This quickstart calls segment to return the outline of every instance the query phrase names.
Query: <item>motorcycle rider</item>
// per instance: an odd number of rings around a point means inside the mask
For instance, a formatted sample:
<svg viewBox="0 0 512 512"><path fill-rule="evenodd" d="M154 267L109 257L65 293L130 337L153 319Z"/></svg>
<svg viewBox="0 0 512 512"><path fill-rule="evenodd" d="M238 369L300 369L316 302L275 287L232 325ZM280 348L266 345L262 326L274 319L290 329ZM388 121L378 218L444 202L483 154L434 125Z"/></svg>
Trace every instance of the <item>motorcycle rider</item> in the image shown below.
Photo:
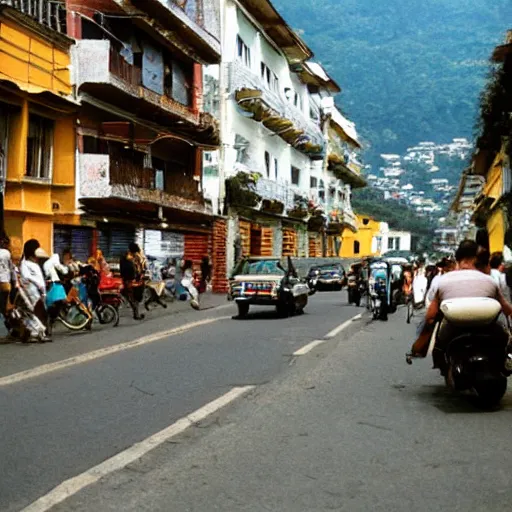
<svg viewBox="0 0 512 512"><path fill-rule="evenodd" d="M512 305L505 299L496 282L489 276L477 269L477 264L482 265L482 257L477 243L470 240L464 240L460 244L456 252L457 269L444 275L435 283L432 291L433 299L427 311L424 322L419 327L420 334L412 347L411 353L407 354L409 358L426 357L435 326L439 319L440 306L443 301L449 299L476 297L486 297L495 299L500 303L503 313L508 316L512 316ZM444 348L451 338L451 325L442 321L438 334L435 348L438 354L444 352ZM489 329L494 329L496 338L503 340L505 345L508 340L508 335L503 327L497 322Z"/></svg>

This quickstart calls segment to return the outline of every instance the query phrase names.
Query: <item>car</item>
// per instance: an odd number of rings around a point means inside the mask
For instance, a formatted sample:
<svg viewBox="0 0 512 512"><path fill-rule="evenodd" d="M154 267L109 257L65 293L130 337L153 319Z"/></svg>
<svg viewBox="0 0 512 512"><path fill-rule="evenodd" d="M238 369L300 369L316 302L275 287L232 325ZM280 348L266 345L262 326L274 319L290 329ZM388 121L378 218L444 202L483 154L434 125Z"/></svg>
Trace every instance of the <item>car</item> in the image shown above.
<svg viewBox="0 0 512 512"><path fill-rule="evenodd" d="M312 279L312 276L316 276L316 291L341 291L345 282L346 274L342 265L335 263L329 263L327 264L318 265L311 268L308 274L308 278Z"/></svg>
<svg viewBox="0 0 512 512"><path fill-rule="evenodd" d="M264 257L246 257L240 261L230 279L229 286L228 299L237 303L239 319L247 316L251 305L266 306L274 306L279 316L284 317L302 313L308 302L309 288L305 280L300 279L290 257L283 266L280 258Z"/></svg>

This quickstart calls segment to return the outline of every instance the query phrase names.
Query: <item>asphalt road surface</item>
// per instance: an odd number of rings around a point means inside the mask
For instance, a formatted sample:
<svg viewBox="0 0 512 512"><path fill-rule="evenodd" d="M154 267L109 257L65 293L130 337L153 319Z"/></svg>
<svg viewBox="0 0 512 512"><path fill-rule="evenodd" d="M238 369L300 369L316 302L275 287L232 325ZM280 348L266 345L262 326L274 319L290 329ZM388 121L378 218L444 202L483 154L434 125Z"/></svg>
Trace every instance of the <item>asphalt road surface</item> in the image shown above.
<svg viewBox="0 0 512 512"><path fill-rule="evenodd" d="M347 305L345 293L318 293L312 297L304 315L280 320L272 309L256 307L247 320L234 320L235 307L225 305L198 313L191 311L177 318L161 317L145 323L57 341L51 345L33 345L29 347L14 345L0 347L0 408L2 415L0 458L0 511L16 511L22 509L64 481L79 474L152 435L229 391L232 387L245 385L266 386L289 372L294 352L357 314L359 310ZM55 363L70 357L78 357L62 368L52 371L42 364ZM30 372L19 380L9 381L10 376L21 371ZM97 350L113 348L114 352L99 357ZM125 344L135 340L142 344L130 347Z"/></svg>
<svg viewBox="0 0 512 512"><path fill-rule="evenodd" d="M316 294L305 316L280 321L270 314L259 314L244 322L226 319L199 326L170 338L0 388L4 427L1 458L0 510L17 510L48 492L29 512L54 511L200 512L319 511L509 511L512 501L510 451L512 393L507 393L500 408L489 413L477 409L470 397L449 392L429 361L416 361L412 367L405 364L404 356L415 329L405 324L405 311L401 308L387 323L370 321L367 317L347 322L362 310L344 305L344 293ZM228 396L222 408L216 399ZM78 475L53 491L57 484ZM120 454L91 469L115 453ZM210 316L227 314L224 309Z"/></svg>

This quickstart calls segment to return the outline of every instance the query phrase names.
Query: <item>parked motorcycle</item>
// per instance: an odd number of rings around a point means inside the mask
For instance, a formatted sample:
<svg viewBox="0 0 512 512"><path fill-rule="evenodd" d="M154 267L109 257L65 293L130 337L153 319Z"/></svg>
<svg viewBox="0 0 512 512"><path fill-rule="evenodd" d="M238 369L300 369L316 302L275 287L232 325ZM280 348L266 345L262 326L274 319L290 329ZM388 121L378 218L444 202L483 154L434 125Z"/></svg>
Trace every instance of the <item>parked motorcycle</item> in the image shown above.
<svg viewBox="0 0 512 512"><path fill-rule="evenodd" d="M506 392L508 372L505 366L506 360L506 336L500 335L501 329L495 324L501 312L501 306L496 300L489 298L461 298L443 301L440 307L444 317L432 338L434 367L439 368L448 386L457 391L473 390L476 394L480 405L484 407L492 407L497 405ZM412 362L409 356L408 363Z"/></svg>
<svg viewBox="0 0 512 512"><path fill-rule="evenodd" d="M90 304L90 310L102 325L111 324L116 328L119 324L120 319L119 312L119 308L122 302L120 288L107 290L101 288L102 282L99 274L92 266L88 265L81 268L80 273L82 277L82 282L85 287L85 293L81 300L86 304Z"/></svg>

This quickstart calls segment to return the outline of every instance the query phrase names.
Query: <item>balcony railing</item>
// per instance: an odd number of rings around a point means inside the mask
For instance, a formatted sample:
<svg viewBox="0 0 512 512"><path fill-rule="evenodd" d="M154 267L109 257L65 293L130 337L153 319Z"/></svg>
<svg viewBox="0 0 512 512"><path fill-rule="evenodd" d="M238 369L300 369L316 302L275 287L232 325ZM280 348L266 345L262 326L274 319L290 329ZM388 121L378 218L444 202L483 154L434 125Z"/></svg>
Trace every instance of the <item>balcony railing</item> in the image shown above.
<svg viewBox="0 0 512 512"><path fill-rule="evenodd" d="M166 173L165 189L156 188L156 171L151 168L144 167L139 163L113 155L103 154L80 154L80 198L87 199L118 198L138 202L146 202L166 207L199 212L208 213L208 207L205 203L199 188L199 183L191 176L179 171Z"/></svg>
<svg viewBox="0 0 512 512"><path fill-rule="evenodd" d="M111 42L107 40L78 40L72 49L74 68L74 77L75 83L79 89L86 84L102 84L111 86L126 94L146 102L152 106L158 107L195 125L200 125L201 117L199 113L171 98L164 94L160 94L148 89L142 85L142 73L141 69L127 62L119 53ZM119 101L125 109L127 102L120 94Z"/></svg>
<svg viewBox="0 0 512 512"><path fill-rule="evenodd" d="M109 63L109 68L110 72L122 80L134 86L138 86L142 85L142 70L130 64L111 46L110 48Z"/></svg>
<svg viewBox="0 0 512 512"><path fill-rule="evenodd" d="M244 89L251 90L261 91L261 101L271 109L276 114L282 118L291 121L294 129L303 131L316 145L323 146L324 142L324 137L319 125L304 115L303 111L293 105L282 96L279 92L269 89L267 84L263 79L237 60L228 64L228 86L231 94Z"/></svg>
<svg viewBox="0 0 512 512"><path fill-rule="evenodd" d="M0 5L9 6L34 19L39 23L59 32L66 34L66 10L64 1L52 0L0 0Z"/></svg>

